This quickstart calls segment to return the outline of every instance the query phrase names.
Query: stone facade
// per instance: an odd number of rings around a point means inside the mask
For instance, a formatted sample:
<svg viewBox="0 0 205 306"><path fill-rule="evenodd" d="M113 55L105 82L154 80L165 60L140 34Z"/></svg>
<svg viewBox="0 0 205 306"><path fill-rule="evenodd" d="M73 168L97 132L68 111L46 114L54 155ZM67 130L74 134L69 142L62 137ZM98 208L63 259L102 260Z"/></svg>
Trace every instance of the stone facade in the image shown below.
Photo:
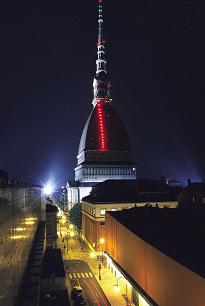
<svg viewBox="0 0 205 306"><path fill-rule="evenodd" d="M5 185L0 186L0 304L5 306L9 305L13 305L16 296L18 292L19 287L29 254L38 221L42 216L41 212L42 202L41 188L32 186L14 185Z"/></svg>

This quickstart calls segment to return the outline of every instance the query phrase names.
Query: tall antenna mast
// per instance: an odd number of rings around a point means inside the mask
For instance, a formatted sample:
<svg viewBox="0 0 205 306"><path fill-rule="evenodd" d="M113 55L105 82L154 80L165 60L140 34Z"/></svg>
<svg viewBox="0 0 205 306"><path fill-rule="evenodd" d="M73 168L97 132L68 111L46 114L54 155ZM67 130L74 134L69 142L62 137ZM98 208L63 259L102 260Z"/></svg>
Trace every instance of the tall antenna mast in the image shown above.
<svg viewBox="0 0 205 306"><path fill-rule="evenodd" d="M105 57L105 42L103 36L103 5L102 7L103 0L98 0L98 31L97 50L96 71L96 73L93 84L93 91L94 95L93 100L92 102L94 107L99 101L110 102L112 101L110 94L111 84L108 79L107 74L106 64L107 64Z"/></svg>
<svg viewBox="0 0 205 306"><path fill-rule="evenodd" d="M106 67L105 52L105 42L103 38L103 5L102 7L103 0L98 0L98 36L97 47L97 51L96 70L96 75L97 75L101 72L107 73Z"/></svg>

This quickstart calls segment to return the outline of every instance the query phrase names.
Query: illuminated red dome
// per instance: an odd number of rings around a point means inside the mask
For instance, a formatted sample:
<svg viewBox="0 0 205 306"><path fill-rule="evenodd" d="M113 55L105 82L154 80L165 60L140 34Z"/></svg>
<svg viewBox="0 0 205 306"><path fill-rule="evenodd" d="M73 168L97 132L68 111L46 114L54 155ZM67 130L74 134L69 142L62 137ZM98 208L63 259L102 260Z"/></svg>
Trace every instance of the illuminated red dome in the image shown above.
<svg viewBox="0 0 205 306"><path fill-rule="evenodd" d="M81 138L78 152L79 154L83 151L125 151L130 152L130 146L128 136L125 129L123 124L120 118L113 108L113 106L108 102L101 102L96 104L89 117L85 125Z"/></svg>

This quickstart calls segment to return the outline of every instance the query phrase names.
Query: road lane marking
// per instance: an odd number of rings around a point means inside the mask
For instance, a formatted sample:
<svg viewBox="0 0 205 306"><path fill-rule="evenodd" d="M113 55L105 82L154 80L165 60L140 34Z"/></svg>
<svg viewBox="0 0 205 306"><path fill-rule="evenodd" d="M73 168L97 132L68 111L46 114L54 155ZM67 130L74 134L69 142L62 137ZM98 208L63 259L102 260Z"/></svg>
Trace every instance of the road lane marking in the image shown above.
<svg viewBox="0 0 205 306"><path fill-rule="evenodd" d="M82 273L76 273L78 272L74 273L69 273L68 275L70 279L75 278L80 278L78 279L83 278L93 278L93 276L91 272L87 273L83 272L85 273L80 272Z"/></svg>
<svg viewBox="0 0 205 306"><path fill-rule="evenodd" d="M95 288L98 293L98 294L96 293L97 296L99 294L99 296L101 299L104 305L107 306L108 305L104 297L104 296L101 291L102 289L100 291L100 289L99 285L98 285L93 282L92 284L94 288ZM102 304L100 305L102 306Z"/></svg>
<svg viewBox="0 0 205 306"><path fill-rule="evenodd" d="M101 306L99 303L97 297L96 299L96 294L95 293L92 289L90 285L89 285L87 281L84 282L85 286L87 286L89 290L87 291L91 290L90 291L92 294L94 298L93 302L95 302L95 304L98 304L96 305Z"/></svg>

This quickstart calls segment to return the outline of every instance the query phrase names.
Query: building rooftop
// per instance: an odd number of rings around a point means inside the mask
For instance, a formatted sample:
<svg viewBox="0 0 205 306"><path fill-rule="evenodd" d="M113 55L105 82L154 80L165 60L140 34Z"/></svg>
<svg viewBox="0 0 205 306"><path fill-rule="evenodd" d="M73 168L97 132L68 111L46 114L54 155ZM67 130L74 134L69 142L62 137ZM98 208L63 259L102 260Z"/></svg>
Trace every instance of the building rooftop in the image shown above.
<svg viewBox="0 0 205 306"><path fill-rule="evenodd" d="M65 273L64 268L63 261L60 249L55 249L47 248L44 255L42 263L41 278L60 277L65 277Z"/></svg>
<svg viewBox="0 0 205 306"><path fill-rule="evenodd" d="M96 182L83 182L71 180L70 179L67 183L67 187L91 187L97 184Z"/></svg>
<svg viewBox="0 0 205 306"><path fill-rule="evenodd" d="M158 202L167 201L177 201L178 194L181 192L182 188L178 186L171 186L165 183L161 180L151 180L139 179L137 180L109 180L96 184L89 195L83 198L83 201L94 203L130 203Z"/></svg>
<svg viewBox="0 0 205 306"><path fill-rule="evenodd" d="M174 260L188 268L203 277L205 277L205 263L204 259L205 249L205 241L204 236L205 230L205 226L204 222L205 218L205 206L202 205L195 208L185 209L178 208L174 209L165 209L147 207L139 208L130 208L132 209L113 212L107 212L132 232L148 243Z"/></svg>
<svg viewBox="0 0 205 306"><path fill-rule="evenodd" d="M58 210L58 209L56 205L50 204L46 204L46 212L49 213L55 213L56 212L57 214Z"/></svg>

